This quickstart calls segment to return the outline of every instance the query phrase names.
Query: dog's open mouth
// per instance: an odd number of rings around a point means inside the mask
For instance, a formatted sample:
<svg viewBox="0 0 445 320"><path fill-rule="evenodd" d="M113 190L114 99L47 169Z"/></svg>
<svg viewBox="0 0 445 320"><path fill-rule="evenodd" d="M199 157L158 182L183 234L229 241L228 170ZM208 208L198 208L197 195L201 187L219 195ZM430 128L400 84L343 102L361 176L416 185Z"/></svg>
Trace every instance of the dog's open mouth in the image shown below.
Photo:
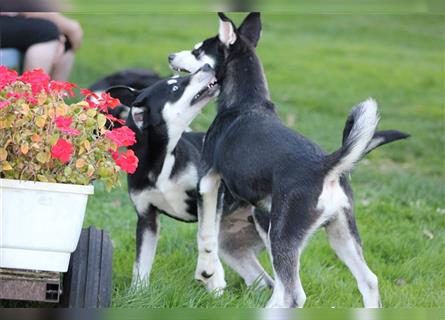
<svg viewBox="0 0 445 320"><path fill-rule="evenodd" d="M183 68L180 68L176 66L171 65L169 66L173 69L172 70L177 72L192 73L188 70Z"/></svg>
<svg viewBox="0 0 445 320"><path fill-rule="evenodd" d="M191 102L192 105L200 101L205 98L210 97L210 98L215 96L219 88L218 84L216 79L213 79L210 83L198 92L193 98Z"/></svg>

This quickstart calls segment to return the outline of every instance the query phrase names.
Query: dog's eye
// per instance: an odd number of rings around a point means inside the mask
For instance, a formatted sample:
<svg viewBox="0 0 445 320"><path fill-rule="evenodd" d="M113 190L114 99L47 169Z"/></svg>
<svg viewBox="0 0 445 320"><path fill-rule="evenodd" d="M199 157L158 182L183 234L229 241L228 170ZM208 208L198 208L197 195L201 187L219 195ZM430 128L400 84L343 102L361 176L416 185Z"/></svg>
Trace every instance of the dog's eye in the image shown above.
<svg viewBox="0 0 445 320"><path fill-rule="evenodd" d="M172 89L170 90L175 91L176 91L180 88L176 85L172 86Z"/></svg>

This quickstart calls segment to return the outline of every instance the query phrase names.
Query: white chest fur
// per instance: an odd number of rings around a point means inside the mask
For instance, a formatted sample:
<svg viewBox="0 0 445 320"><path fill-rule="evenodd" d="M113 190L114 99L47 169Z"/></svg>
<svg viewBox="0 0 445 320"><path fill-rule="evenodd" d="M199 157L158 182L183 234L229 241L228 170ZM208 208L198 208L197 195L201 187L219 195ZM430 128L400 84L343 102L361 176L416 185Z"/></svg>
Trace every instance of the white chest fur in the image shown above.
<svg viewBox="0 0 445 320"><path fill-rule="evenodd" d="M170 177L175 161L173 154L168 154L165 159L163 167L158 177L155 187L151 187L137 192L131 192L130 196L139 214L144 214L150 205L152 205L172 216L184 220L194 220L197 218L187 212L187 205L186 201L188 197L185 191L196 188L197 181L198 177L196 168L192 165L189 165L186 169L179 173L175 177L171 178Z"/></svg>

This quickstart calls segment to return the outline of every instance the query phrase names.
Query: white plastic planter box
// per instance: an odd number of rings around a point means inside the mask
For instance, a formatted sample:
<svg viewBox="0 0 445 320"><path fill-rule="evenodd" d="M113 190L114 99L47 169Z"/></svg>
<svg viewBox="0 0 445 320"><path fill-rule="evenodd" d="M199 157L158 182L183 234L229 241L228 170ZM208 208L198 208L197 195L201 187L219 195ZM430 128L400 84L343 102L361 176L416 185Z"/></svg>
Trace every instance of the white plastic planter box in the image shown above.
<svg viewBox="0 0 445 320"><path fill-rule="evenodd" d="M44 271L67 272L70 255L76 248L80 235L89 195L94 193L94 187L78 185L24 181L4 179L0 179L0 268L6 268L40 270Z"/></svg>

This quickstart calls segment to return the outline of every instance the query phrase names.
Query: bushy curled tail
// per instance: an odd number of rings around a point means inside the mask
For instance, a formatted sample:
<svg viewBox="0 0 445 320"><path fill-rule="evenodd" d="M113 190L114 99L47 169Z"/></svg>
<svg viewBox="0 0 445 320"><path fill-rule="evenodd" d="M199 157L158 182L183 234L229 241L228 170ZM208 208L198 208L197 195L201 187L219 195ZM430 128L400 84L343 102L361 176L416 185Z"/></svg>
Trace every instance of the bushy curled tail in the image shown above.
<svg viewBox="0 0 445 320"><path fill-rule="evenodd" d="M370 151L368 147L374 136L379 119L378 108L376 101L371 98L369 98L354 107L348 117L345 126L343 133L343 143L341 148L326 157L326 174L329 178L336 179L344 173L351 171L356 163L361 159L363 155Z"/></svg>

